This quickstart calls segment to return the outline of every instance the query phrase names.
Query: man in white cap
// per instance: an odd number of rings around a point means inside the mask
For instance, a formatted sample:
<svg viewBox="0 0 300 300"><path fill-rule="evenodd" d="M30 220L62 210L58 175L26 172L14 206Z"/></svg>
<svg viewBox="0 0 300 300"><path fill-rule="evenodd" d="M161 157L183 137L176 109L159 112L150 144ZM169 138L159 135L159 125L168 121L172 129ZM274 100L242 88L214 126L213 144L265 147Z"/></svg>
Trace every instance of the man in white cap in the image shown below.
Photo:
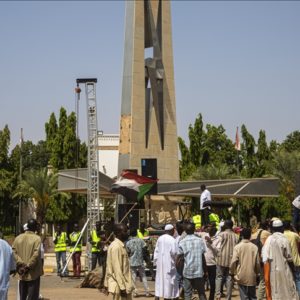
<svg viewBox="0 0 300 300"><path fill-rule="evenodd" d="M174 233L174 226L171 224L167 224L164 229L166 233L159 237L157 241L154 253L154 265L156 265L155 293L156 300L160 298L173 299L179 297L179 290L178 281L176 278L176 272L175 261L177 253L177 249L176 242L175 238L173 237Z"/></svg>
<svg viewBox="0 0 300 300"><path fill-rule="evenodd" d="M293 220L292 222L294 227L297 227L299 225L300 219L300 195L299 195L293 200L292 204L293 212Z"/></svg>
<svg viewBox="0 0 300 300"><path fill-rule="evenodd" d="M297 300L299 299L295 284L293 277L292 270L294 267L292 257L291 248L288 239L284 236L283 231L283 222L279 219L275 219L272 224L272 230L273 234L267 238L262 250L262 258L264 263L268 263L270 266L270 272L268 277L270 278L270 287L266 286L267 290L271 290L272 299L282 299Z"/></svg>

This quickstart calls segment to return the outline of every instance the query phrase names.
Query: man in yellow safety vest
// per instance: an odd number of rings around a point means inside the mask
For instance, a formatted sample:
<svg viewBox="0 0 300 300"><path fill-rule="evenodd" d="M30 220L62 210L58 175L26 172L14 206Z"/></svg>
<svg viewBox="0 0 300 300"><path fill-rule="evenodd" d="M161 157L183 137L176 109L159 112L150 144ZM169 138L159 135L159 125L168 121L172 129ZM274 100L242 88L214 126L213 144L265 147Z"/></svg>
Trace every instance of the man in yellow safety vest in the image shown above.
<svg viewBox="0 0 300 300"><path fill-rule="evenodd" d="M101 243L100 245L101 239L101 222L99 221L97 221L95 225L96 228L95 229L91 231L89 241L92 246L91 253L92 251L92 270L96 268L98 261L99 266L103 265L103 249L101 249Z"/></svg>
<svg viewBox="0 0 300 300"><path fill-rule="evenodd" d="M140 222L140 227L137 231L137 237L143 239L148 238L149 236L149 232L146 228L146 226L144 222L142 222L141 224Z"/></svg>
<svg viewBox="0 0 300 300"><path fill-rule="evenodd" d="M202 224L202 220L201 215L199 210L197 210L195 215L192 217L192 221L195 225L195 230L199 230L200 229Z"/></svg>
<svg viewBox="0 0 300 300"><path fill-rule="evenodd" d="M193 216L193 223L195 224L195 228L196 230L201 228L201 215L199 213L195 213L197 214Z"/></svg>
<svg viewBox="0 0 300 300"><path fill-rule="evenodd" d="M209 223L211 224L215 224L217 229L219 229L220 219L218 215L216 213L210 212L209 217Z"/></svg>
<svg viewBox="0 0 300 300"><path fill-rule="evenodd" d="M70 234L69 239L70 237L70 245L71 245L70 249L70 253L72 253L73 271L73 276L76 277L80 277L81 271L81 263L80 259L82 250L82 238L79 239L81 231L80 233L78 222L77 224L76 222L74 225L74 231ZM78 240L80 241L78 243L75 249L75 246L76 244Z"/></svg>
<svg viewBox="0 0 300 300"><path fill-rule="evenodd" d="M68 241L67 233L63 231L62 232L61 225L57 225L56 230L54 234L54 238L53 243L54 241L55 246L54 250L56 255L57 269L57 275L60 276L68 276L68 268L65 269L64 273L61 273L66 264L66 253ZM62 266L61 264L62 261Z"/></svg>

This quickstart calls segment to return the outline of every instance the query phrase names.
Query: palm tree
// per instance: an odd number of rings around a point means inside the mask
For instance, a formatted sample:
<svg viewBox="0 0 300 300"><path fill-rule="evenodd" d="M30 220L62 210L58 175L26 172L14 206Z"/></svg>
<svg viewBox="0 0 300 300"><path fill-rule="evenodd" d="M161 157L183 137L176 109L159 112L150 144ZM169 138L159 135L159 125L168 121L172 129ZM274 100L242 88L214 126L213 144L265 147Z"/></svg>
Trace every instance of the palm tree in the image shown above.
<svg viewBox="0 0 300 300"><path fill-rule="evenodd" d="M225 164L216 165L212 164L210 164L205 166L201 166L192 174L191 179L194 180L213 180L230 178L231 176L229 167Z"/></svg>
<svg viewBox="0 0 300 300"><path fill-rule="evenodd" d="M56 195L61 194L57 190L57 174L49 173L47 169L46 168L38 170L31 170L24 174L24 178L19 184L16 192L13 196L13 198L19 197L24 199L31 199L34 201L37 220L42 226L45 224L45 220L48 207L50 202Z"/></svg>
<svg viewBox="0 0 300 300"><path fill-rule="evenodd" d="M273 175L277 176L280 180L282 192L291 202L295 195L295 173L300 167L300 153L295 151L293 152L288 152L283 150L275 153L272 161L273 167Z"/></svg>

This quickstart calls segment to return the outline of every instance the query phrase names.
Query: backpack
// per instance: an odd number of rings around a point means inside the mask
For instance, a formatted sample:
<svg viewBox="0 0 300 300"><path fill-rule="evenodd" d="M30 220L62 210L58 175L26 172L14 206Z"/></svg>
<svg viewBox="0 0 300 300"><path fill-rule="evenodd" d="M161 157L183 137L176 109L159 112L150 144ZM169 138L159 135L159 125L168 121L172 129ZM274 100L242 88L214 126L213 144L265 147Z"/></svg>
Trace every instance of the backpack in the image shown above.
<svg viewBox="0 0 300 300"><path fill-rule="evenodd" d="M250 241L258 247L258 251L260 257L261 255L262 248L263 246L260 238L263 230L262 228L258 234L256 239L253 239Z"/></svg>

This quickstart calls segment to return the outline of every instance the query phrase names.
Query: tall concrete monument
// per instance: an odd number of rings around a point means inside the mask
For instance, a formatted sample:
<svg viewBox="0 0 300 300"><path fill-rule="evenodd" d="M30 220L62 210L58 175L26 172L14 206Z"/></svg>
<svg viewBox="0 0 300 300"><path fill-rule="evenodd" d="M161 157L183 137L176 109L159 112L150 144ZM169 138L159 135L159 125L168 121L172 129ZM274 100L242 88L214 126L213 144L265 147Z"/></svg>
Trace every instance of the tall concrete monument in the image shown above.
<svg viewBox="0 0 300 300"><path fill-rule="evenodd" d="M157 165L157 178L162 182L179 181L179 171L176 114L172 38L170 2L165 0L145 0L143 1L126 1L126 17L124 63L120 131L119 162L118 169L119 173L124 169L135 169L142 175L142 162L153 159Z"/></svg>

